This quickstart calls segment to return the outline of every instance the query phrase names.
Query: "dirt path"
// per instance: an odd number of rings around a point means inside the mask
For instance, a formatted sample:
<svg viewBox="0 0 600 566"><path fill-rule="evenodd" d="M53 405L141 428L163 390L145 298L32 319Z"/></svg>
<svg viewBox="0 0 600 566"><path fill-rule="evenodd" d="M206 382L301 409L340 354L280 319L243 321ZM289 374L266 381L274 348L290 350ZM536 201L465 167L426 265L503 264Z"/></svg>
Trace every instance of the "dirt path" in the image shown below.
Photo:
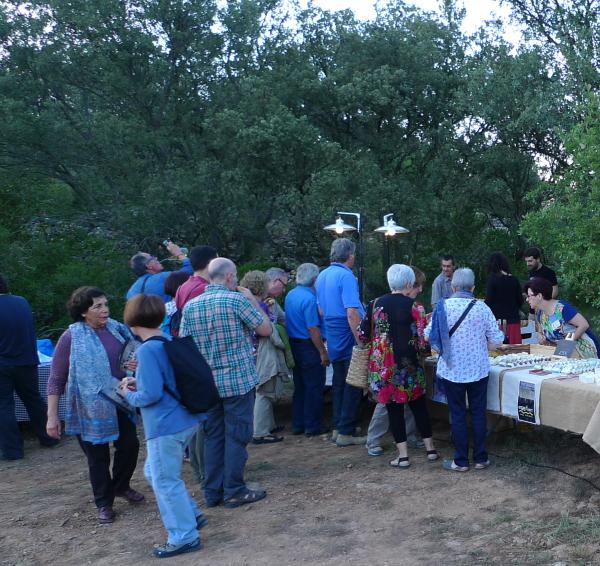
<svg viewBox="0 0 600 566"><path fill-rule="evenodd" d="M263 564L380 565L455 564L600 564L600 491L556 471L524 465L519 458L560 467L600 484L600 457L574 436L542 428L526 433L513 432L496 435L490 445L495 463L489 470L459 474L442 471L440 463L428 463L422 451L411 451L412 468L400 471L386 466L392 454L390 441L385 457L372 458L363 447L338 448L323 438L306 439L289 435L280 445L251 446L246 478L268 489L266 501L231 511L222 507L208 510L209 525L203 530L203 551L173 559L176 564L259 565ZM117 501L118 521L111 525L97 525L84 459L75 440L68 439L55 449L40 449L34 440L27 439L25 461L0 463L0 564L121 565L157 563L150 555L153 543L162 543L165 537L152 493L142 476L142 454L133 485L147 494L147 503L136 507ZM200 503L202 498L186 465L185 476ZM436 422L435 437L448 438L447 426ZM437 443L443 456L452 455L448 443ZM289 416L289 407L282 407L282 417Z"/></svg>

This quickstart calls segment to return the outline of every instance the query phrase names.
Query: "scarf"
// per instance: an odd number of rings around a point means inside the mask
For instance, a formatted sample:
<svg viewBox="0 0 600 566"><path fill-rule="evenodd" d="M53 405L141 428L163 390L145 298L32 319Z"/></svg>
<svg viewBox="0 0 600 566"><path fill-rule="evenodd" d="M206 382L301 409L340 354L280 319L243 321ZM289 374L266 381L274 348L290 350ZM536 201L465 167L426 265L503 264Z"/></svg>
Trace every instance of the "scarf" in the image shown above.
<svg viewBox="0 0 600 566"><path fill-rule="evenodd" d="M71 349L69 361L69 371L67 393L67 405L65 434L80 435L82 440L94 444L103 444L118 439L119 433L116 408L114 404L100 395L99 391L106 385L112 384L114 380L106 350L93 328L84 322L77 322L69 326L71 337ZM109 318L106 329L123 345L132 335L125 326Z"/></svg>

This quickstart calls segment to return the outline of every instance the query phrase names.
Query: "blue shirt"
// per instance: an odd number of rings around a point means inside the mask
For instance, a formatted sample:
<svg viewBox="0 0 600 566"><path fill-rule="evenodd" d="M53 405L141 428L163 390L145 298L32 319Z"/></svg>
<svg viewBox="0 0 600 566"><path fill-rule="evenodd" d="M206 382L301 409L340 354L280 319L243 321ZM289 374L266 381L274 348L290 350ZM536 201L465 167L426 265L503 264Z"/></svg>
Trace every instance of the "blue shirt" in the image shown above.
<svg viewBox="0 0 600 566"><path fill-rule="evenodd" d="M163 343L157 340L147 340L138 349L136 353L138 364L136 371L137 385L137 391L129 391L125 397L130 404L140 408L144 426L146 440L177 433L193 426L206 418L206 414L191 414L170 394L165 391L163 387L165 382L172 390L176 391L175 377ZM167 339L172 340L170 336L163 334Z"/></svg>
<svg viewBox="0 0 600 566"><path fill-rule="evenodd" d="M303 339L310 339L309 327L321 327L321 322L317 305L317 298L315 290L306 286L297 286L286 295L285 304L286 319L285 321L287 333L290 338Z"/></svg>
<svg viewBox="0 0 600 566"><path fill-rule="evenodd" d="M164 271L154 274L145 274L139 277L131 286L126 295L127 300L140 293L159 295L165 303L169 302L172 298L164 292L164 285L165 281L172 272L170 271ZM193 274L189 258L185 258L182 262L182 267L181 271Z"/></svg>
<svg viewBox="0 0 600 566"><path fill-rule="evenodd" d="M329 357L332 362L351 358L353 347L356 343L348 322L346 308L356 308L360 317L364 317L365 311L360 299L357 279L350 268L340 263L332 263L329 267L321 272L317 278L316 285L318 304L323 315L323 324L326 338Z"/></svg>
<svg viewBox="0 0 600 566"><path fill-rule="evenodd" d="M22 297L3 293L0 297L0 366L16 366L39 365L33 315L29 303Z"/></svg>

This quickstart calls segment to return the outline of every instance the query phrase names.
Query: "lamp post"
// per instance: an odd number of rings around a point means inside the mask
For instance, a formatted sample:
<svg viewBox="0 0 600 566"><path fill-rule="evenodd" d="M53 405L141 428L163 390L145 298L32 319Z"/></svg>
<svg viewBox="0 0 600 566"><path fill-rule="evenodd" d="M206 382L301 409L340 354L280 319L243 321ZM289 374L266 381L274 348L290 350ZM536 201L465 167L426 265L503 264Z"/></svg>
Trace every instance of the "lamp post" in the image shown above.
<svg viewBox="0 0 600 566"><path fill-rule="evenodd" d="M358 240L358 252L357 256L358 262L358 276L359 294L361 301L363 300L364 282L364 251L361 218L361 214L352 212L337 212L338 216L335 223L323 227L325 230L333 232L338 235L342 235L346 232L356 231ZM356 226L345 223L341 216L352 216L356 218Z"/></svg>
<svg viewBox="0 0 600 566"><path fill-rule="evenodd" d="M390 239L396 235L409 233L409 230L401 226L397 225L393 218L393 213L390 213L383 216L383 225L374 230L375 232L384 234L385 240L385 259L388 268L391 263L390 242Z"/></svg>

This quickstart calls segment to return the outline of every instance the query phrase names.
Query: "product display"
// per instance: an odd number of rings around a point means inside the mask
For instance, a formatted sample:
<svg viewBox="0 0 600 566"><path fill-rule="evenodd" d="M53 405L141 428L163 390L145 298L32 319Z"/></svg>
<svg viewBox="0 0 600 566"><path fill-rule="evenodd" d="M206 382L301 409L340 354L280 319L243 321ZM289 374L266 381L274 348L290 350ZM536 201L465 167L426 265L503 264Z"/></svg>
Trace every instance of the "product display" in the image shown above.
<svg viewBox="0 0 600 566"><path fill-rule="evenodd" d="M551 356L535 355L524 353L515 353L511 354L503 355L490 359L491 366L498 366L506 368L529 367L533 366L541 368L545 364L549 363L551 360Z"/></svg>

